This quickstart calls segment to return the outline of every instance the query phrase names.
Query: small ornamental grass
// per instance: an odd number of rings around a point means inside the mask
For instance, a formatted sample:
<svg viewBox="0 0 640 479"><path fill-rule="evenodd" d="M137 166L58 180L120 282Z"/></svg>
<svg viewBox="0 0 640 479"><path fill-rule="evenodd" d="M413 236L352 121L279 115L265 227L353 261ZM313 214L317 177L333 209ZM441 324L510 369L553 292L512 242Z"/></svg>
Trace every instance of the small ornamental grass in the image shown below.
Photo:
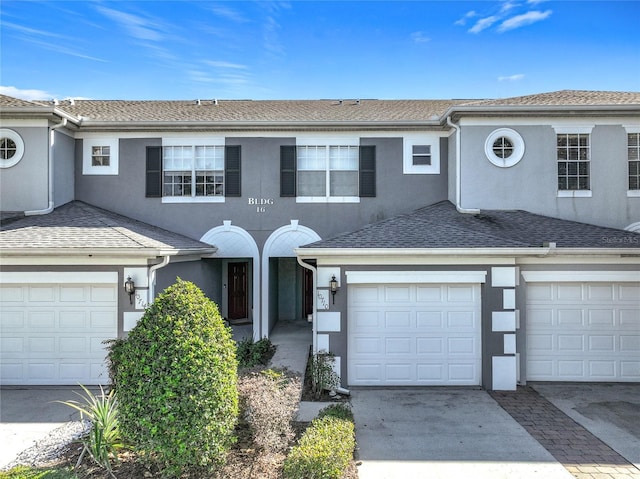
<svg viewBox="0 0 640 479"><path fill-rule="evenodd" d="M157 464L165 477L177 477L187 474L203 477L223 464L234 437L233 433L238 414L236 345L215 304L204 295L194 284L178 278L177 282L157 297L125 340L112 343L109 356L120 403L120 425L122 434L142 457Z"/></svg>
<svg viewBox="0 0 640 479"><path fill-rule="evenodd" d="M0 479L78 479L78 476L74 472L67 468L38 468L26 466L17 466L7 471L0 472Z"/></svg>
<svg viewBox="0 0 640 479"><path fill-rule="evenodd" d="M340 479L345 473L352 459L355 446L355 428L353 420L344 418L349 415L345 410L345 406L334 408L332 410L320 413L307 429L296 446L291 451L284 463L283 473L285 479Z"/></svg>
<svg viewBox="0 0 640 479"><path fill-rule="evenodd" d="M68 401L57 401L81 412L81 418L89 420L92 426L88 436L82 439L83 449L77 463L76 467L81 463L85 453L88 453L95 463L107 470L111 476L113 476L111 463L118 460L117 453L123 446L119 430L116 395L113 389L107 395L100 386L101 394L95 395L84 386L80 385L85 392L85 396L76 392L84 401L80 402L72 400Z"/></svg>
<svg viewBox="0 0 640 479"><path fill-rule="evenodd" d="M254 444L265 452L270 453L281 452L285 450L295 435L291 423L294 420L301 392L300 378L289 376L282 372L270 369L257 372L249 372L240 376L238 385L242 415L249 426Z"/></svg>
<svg viewBox="0 0 640 479"><path fill-rule="evenodd" d="M252 338L244 338L237 344L237 358L239 368L252 368L261 365L266 365L273 356L276 350L276 346L267 338L263 338L256 342L254 342Z"/></svg>

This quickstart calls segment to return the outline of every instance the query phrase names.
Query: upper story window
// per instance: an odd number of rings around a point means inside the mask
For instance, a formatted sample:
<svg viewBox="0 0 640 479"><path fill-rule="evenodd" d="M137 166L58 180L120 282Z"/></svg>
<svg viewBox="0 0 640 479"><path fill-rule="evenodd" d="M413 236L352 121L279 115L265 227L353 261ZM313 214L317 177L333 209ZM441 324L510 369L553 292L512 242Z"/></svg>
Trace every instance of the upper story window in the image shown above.
<svg viewBox="0 0 640 479"><path fill-rule="evenodd" d="M10 129L0 128L0 168L8 168L13 166L21 160L24 154L24 143L20 135L16 132Z"/></svg>
<svg viewBox="0 0 640 479"><path fill-rule="evenodd" d="M628 181L629 193L635 194L636 193L640 193L640 132L627 133Z"/></svg>
<svg viewBox="0 0 640 479"><path fill-rule="evenodd" d="M524 142L520 134L513 129L505 128L500 128L493 131L487 138L485 142L485 154L488 160L494 165L502 168L506 168L514 166L523 158L525 150Z"/></svg>
<svg viewBox="0 0 640 479"><path fill-rule="evenodd" d="M375 146L316 144L304 144L296 146L281 146L281 196L295 196L298 202L359 202L359 198L369 196L375 196Z"/></svg>
<svg viewBox="0 0 640 479"><path fill-rule="evenodd" d="M592 196L591 187L590 162L591 158L590 148L592 127L556 127L556 138L557 180L558 197L588 197Z"/></svg>
<svg viewBox="0 0 640 479"><path fill-rule="evenodd" d="M147 147L146 170L146 197L162 197L162 201L166 203L213 202L224 202L225 197L241 196L240 181L240 146L224 146L224 139L213 141L209 143L205 140L198 140L189 144L186 140L168 139L162 147Z"/></svg>
<svg viewBox="0 0 640 479"><path fill-rule="evenodd" d="M118 159L118 150L119 140L116 138L83 138L83 175L117 175L119 170Z"/></svg>
<svg viewBox="0 0 640 479"><path fill-rule="evenodd" d="M439 147L440 139L440 135L433 133L427 133L419 135L403 137L403 174L440 174L440 151Z"/></svg>
<svg viewBox="0 0 640 479"><path fill-rule="evenodd" d="M203 145L201 146L164 146L163 151L163 197L203 197L224 196L224 146L209 146Z"/></svg>

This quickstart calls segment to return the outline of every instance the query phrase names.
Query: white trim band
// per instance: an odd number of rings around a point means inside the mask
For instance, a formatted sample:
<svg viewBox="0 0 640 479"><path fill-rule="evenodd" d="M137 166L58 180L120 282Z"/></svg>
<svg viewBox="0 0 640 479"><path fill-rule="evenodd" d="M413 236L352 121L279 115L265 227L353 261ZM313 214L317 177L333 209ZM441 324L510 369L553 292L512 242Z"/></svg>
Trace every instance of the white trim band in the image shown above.
<svg viewBox="0 0 640 479"><path fill-rule="evenodd" d="M0 282L4 284L14 283L17 284L22 283L45 284L61 283L82 284L114 284L118 282L118 272L54 272L56 271L42 272L33 271L31 272L2 272L0 275Z"/></svg>
<svg viewBox="0 0 640 479"><path fill-rule="evenodd" d="M382 283L397 284L422 283L440 284L445 283L449 284L460 283L485 283L487 271L346 271L347 284L378 284Z"/></svg>
<svg viewBox="0 0 640 479"><path fill-rule="evenodd" d="M640 271L522 271L522 275L526 282L640 282Z"/></svg>

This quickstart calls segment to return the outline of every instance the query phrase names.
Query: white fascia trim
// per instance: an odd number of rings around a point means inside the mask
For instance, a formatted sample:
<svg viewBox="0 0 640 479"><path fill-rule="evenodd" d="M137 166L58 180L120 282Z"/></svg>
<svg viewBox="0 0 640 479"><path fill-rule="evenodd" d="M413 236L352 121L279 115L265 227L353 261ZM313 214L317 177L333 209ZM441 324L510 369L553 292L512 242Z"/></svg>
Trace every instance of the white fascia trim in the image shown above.
<svg viewBox="0 0 640 479"><path fill-rule="evenodd" d="M41 284L61 283L78 284L114 284L118 282L118 272L91 272L75 271L73 272L4 272L0 273L0 282L7 284L22 284L26 283Z"/></svg>
<svg viewBox="0 0 640 479"><path fill-rule="evenodd" d="M87 249L76 248L67 250L39 248L28 248L14 249L2 252L3 259L11 257L40 257L44 256L57 257L99 257L103 256L114 257L134 257L154 259L158 256L199 255L210 255L217 251L216 247L212 246L209 248L187 249L182 250L172 249L147 249L131 250L115 248L85 248Z"/></svg>
<svg viewBox="0 0 640 479"><path fill-rule="evenodd" d="M304 135L296 138L296 146L360 146L360 138L352 135L342 136L327 136L326 134L312 135L305 133Z"/></svg>
<svg viewBox="0 0 640 479"><path fill-rule="evenodd" d="M640 271L522 271L521 273L526 282L640 282Z"/></svg>
<svg viewBox="0 0 640 479"><path fill-rule="evenodd" d="M372 262L378 261L375 257L399 257L414 256L419 257L442 256L494 256L545 255L550 252L550 248L546 247L538 248L469 248L465 249L461 248L408 248L404 249L398 248L298 248L294 250L296 254L303 258L311 259L321 257L337 257L335 256L360 257L365 256L372 257ZM615 250L616 254L620 254L621 250ZM581 254L585 254L585 250L580 250Z"/></svg>
<svg viewBox="0 0 640 479"><path fill-rule="evenodd" d="M440 284L445 283L449 284L458 283L484 283L486 280L487 271L346 271L347 284L369 284L386 283L390 284L421 283Z"/></svg>

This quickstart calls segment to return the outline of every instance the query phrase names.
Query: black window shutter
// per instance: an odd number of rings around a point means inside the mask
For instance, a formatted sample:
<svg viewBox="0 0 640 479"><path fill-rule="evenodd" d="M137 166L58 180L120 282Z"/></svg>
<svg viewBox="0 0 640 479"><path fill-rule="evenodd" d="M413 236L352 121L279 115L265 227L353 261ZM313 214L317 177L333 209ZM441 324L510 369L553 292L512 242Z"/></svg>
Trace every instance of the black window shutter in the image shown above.
<svg viewBox="0 0 640 479"><path fill-rule="evenodd" d="M286 146L282 145L280 153L280 197L296 197L296 147L288 145Z"/></svg>
<svg viewBox="0 0 640 479"><path fill-rule="evenodd" d="M162 147L158 146L148 146L146 149L146 197L154 197L152 198L162 197Z"/></svg>
<svg viewBox="0 0 640 479"><path fill-rule="evenodd" d="M359 171L359 197L376 197L376 155L375 146L360 146Z"/></svg>
<svg viewBox="0 0 640 479"><path fill-rule="evenodd" d="M241 197L241 146L225 146L225 196L230 197Z"/></svg>

